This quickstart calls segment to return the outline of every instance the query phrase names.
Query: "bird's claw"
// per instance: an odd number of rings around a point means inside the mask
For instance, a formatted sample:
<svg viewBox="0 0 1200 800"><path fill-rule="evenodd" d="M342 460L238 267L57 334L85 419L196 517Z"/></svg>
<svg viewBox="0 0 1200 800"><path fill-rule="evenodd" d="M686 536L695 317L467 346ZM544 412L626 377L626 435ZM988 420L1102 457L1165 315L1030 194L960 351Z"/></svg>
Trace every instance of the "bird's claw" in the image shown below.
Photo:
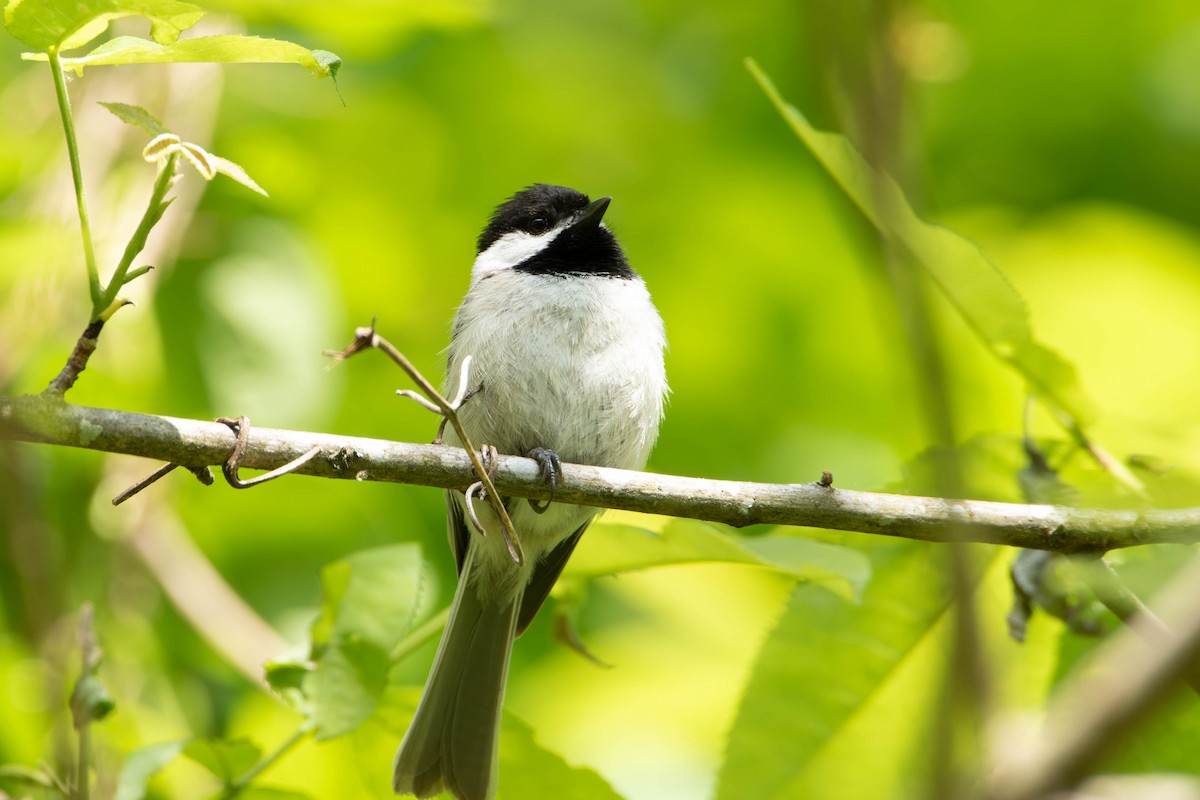
<svg viewBox="0 0 1200 800"><path fill-rule="evenodd" d="M545 512L553 501L557 485L562 468L561 458L554 452L546 448L538 447L529 451L525 456L538 462L542 480L549 485L549 498L541 503L530 498L529 503L535 512L540 514Z"/></svg>

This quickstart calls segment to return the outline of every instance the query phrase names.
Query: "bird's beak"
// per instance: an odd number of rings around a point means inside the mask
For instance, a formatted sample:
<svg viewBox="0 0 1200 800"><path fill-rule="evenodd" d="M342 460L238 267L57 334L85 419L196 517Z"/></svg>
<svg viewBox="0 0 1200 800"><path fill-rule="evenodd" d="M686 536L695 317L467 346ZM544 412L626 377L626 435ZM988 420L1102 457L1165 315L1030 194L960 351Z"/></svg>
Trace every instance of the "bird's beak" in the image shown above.
<svg viewBox="0 0 1200 800"><path fill-rule="evenodd" d="M581 229L589 227L598 227L601 222L607 208L611 202L612 197L603 197L589 204L571 224L570 229Z"/></svg>

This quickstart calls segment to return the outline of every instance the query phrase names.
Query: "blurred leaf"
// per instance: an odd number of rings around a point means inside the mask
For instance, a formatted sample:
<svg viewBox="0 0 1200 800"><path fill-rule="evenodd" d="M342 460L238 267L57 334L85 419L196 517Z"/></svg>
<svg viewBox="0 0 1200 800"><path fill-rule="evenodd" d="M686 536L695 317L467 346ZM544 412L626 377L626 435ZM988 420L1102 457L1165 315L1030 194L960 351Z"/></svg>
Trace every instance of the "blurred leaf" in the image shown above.
<svg viewBox="0 0 1200 800"><path fill-rule="evenodd" d="M591 586L587 580L561 580L554 589L556 600L553 609L553 635L555 640L576 652L584 658L601 668L610 668L614 666L594 654L580 634L579 619Z"/></svg>
<svg viewBox="0 0 1200 800"><path fill-rule="evenodd" d="M145 795L148 783L153 777L182 752L187 741L163 743L142 748L131 753L125 760L118 778L114 800L141 800Z"/></svg>
<svg viewBox="0 0 1200 800"><path fill-rule="evenodd" d="M312 627L313 653L316 663L311 682L312 714L318 740L346 734L371 716L386 685L391 663L389 652L412 626L420 598L422 559L419 547L411 543L358 552L321 570L321 580L324 597L320 616Z"/></svg>
<svg viewBox="0 0 1200 800"><path fill-rule="evenodd" d="M335 77L341 63L340 57L326 51L313 51L291 42L246 35L216 35L182 40L166 44L161 44L138 37L126 36L115 37L82 56L61 58L63 65L81 73L88 66L123 65L159 63L265 63L296 64L308 69L316 78ZM47 56L42 52L23 55L26 60L46 60Z"/></svg>
<svg viewBox="0 0 1200 800"><path fill-rule="evenodd" d="M311 694L313 702L312 719L316 726L316 739L328 739L351 732L372 715L379 698L386 686L391 664L388 650L370 642L345 638L337 642L325 651L317 665L311 685Z"/></svg>
<svg viewBox="0 0 1200 800"><path fill-rule="evenodd" d="M620 800L621 796L597 773L587 768L571 766L559 755L538 745L531 727L507 713L503 718L499 752L500 765L499 800L526 800L530 798L554 798L558 800Z"/></svg>
<svg viewBox="0 0 1200 800"><path fill-rule="evenodd" d="M291 790L268 787L251 786L238 794L239 800L311 800L309 795Z"/></svg>
<svg viewBox="0 0 1200 800"><path fill-rule="evenodd" d="M985 257L977 245L950 230L920 221L893 178L875 171L844 136L816 130L798 110L785 102L767 75L751 59L747 67L795 133L882 235L904 248L929 275L993 354L1019 372L1033 391L1059 411L1082 425L1091 413L1073 365L1034 339L1024 301L996 266Z"/></svg>
<svg viewBox="0 0 1200 800"><path fill-rule="evenodd" d="M100 102L101 105L125 123L142 128L155 137L169 132L152 114L142 107L116 102Z"/></svg>
<svg viewBox="0 0 1200 800"><path fill-rule="evenodd" d="M961 466L964 494L969 498L1002 502L1023 502L1017 475L1027 462L1021 450L1020 438L1016 436L991 434L974 436L956 445L952 453L944 447L928 447L915 454L902 465L902 479L889 485L886 490L904 494L927 495L936 494L939 486L939 462L952 457Z"/></svg>
<svg viewBox="0 0 1200 800"><path fill-rule="evenodd" d="M18 765L0 765L0 780L11 784L44 789L63 794L60 789L61 783L57 778L41 768L35 768Z"/></svg>
<svg viewBox="0 0 1200 800"><path fill-rule="evenodd" d="M330 381L330 373L320 369L319 353L344 332L337 304L328 302L331 293L337 290L327 263L315 261L306 230L265 217L231 222L230 254L205 265L196 288L201 318L184 331L196 350L207 391L214 407L237 408L254 420L256 414L280 426L303 427L322 424L339 400L338 381ZM264 297L272 298L271 314L261 311Z"/></svg>
<svg viewBox="0 0 1200 800"><path fill-rule="evenodd" d="M1198 762L1195 743L1200 737L1200 704L1193 701L1182 702L1185 692L1180 692L1175 703L1166 703L1145 722L1123 748L1106 760L1102 767L1103 771L1122 772L1152 772L1177 773L1195 776L1198 772ZM1157 798L1161 795L1132 793L1124 796L1131 798Z"/></svg>
<svg viewBox="0 0 1200 800"><path fill-rule="evenodd" d="M539 744L531 727L513 714L503 713L501 719L501 730L499 750L499 783L498 800L527 800L531 798L553 798L557 800L618 800L621 796L607 784L601 776L589 769L570 765L558 754ZM408 728L421 694L418 688L392 685L382 696L374 722L398 740ZM371 727L369 739L373 745L379 738L377 731ZM354 736L364 738L363 746L367 747L367 728Z"/></svg>
<svg viewBox="0 0 1200 800"><path fill-rule="evenodd" d="M753 668L729 736L715 796L719 800L752 797L805 796L787 789L802 776L817 752L834 738L913 652L918 643L931 631L948 604L941 562L927 545L905 542L875 546L871 551L873 578L858 606L817 586L797 584L776 627L764 643ZM881 788L880 797L890 793Z"/></svg>
<svg viewBox="0 0 1200 800"><path fill-rule="evenodd" d="M311 685L311 677L315 669L315 664L309 659L296 659L290 660L278 659L264 663L264 675L268 686L290 707L307 718L311 718L313 709L310 695Z"/></svg>
<svg viewBox="0 0 1200 800"><path fill-rule="evenodd" d="M658 531L627 524L599 523L588 530L564 571L564 578L583 578L668 565L699 563L740 563L781 570L799 579L821 583L846 597L858 596L870 575L870 565L857 551L792 535L750 538L730 535L707 523L672 518Z"/></svg>
<svg viewBox="0 0 1200 800"><path fill-rule="evenodd" d="M402 737L410 725L422 693L421 687L393 684L388 686L379 699L374 720L385 730L397 737ZM359 732L355 738L362 737L363 733Z"/></svg>
<svg viewBox="0 0 1200 800"><path fill-rule="evenodd" d="M359 551L323 569L321 575L321 583L324 596L319 624L314 625L313 640L331 641L341 638L356 638L390 649L409 628L414 618L421 585L422 554L418 545L407 543Z"/></svg>
<svg viewBox="0 0 1200 800"><path fill-rule="evenodd" d="M186 743L182 750L183 754L202 766L219 778L224 784L229 785L260 761L262 752L260 748L245 738L229 740L199 739Z"/></svg>
<svg viewBox="0 0 1200 800"><path fill-rule="evenodd" d="M270 687L275 691L281 693L288 691L302 688L303 683L314 667L307 661L289 661L275 660L264 664L265 679Z"/></svg>
<svg viewBox="0 0 1200 800"><path fill-rule="evenodd" d="M216 172L225 175L243 186L264 196L269 196L267 192L239 165L227 159L209 153L209 159Z"/></svg>
<svg viewBox="0 0 1200 800"><path fill-rule="evenodd" d="M1061 480L1057 471L1049 468L1045 462L1032 461L1019 470L1016 477L1026 502L1036 504L1073 505L1079 503L1080 493L1076 488Z"/></svg>
<svg viewBox="0 0 1200 800"><path fill-rule="evenodd" d="M44 52L54 48L67 50L83 46L104 32L111 20L129 16L147 17L151 23L151 35L155 42L169 45L177 40L181 32L195 25L205 13L198 6L174 0L9 0L5 10L5 24L11 35L27 45Z"/></svg>
<svg viewBox="0 0 1200 800"><path fill-rule="evenodd" d="M856 601L860 598L871 577L871 567L869 559L857 550L830 543L817 541L792 533L743 539L741 545L768 563L812 583L817 583L838 594L848 590L850 597Z"/></svg>

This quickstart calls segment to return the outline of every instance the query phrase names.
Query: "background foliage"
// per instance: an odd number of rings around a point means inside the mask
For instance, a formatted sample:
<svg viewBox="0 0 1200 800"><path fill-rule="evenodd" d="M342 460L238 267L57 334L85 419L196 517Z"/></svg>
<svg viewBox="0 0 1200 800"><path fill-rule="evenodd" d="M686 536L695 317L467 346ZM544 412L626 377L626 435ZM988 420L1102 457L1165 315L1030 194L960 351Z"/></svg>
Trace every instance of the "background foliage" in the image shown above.
<svg viewBox="0 0 1200 800"><path fill-rule="evenodd" d="M465 289L475 236L496 203L535 180L615 197L608 217L667 320L673 395L651 469L708 477L803 483L831 469L839 487L929 492L920 395L871 229L799 143L742 65L752 55L819 128L843 128L852 97L831 53L861 47L867 4L676 2L450 2L302 4L245 1L208 3L207 33L249 31L339 53L341 103L330 85L287 66L94 67L71 85L99 250L110 264L147 194L153 169L136 157L146 137L111 118L95 101L143 104L178 133L244 166L272 196L265 200L230 183L185 180L157 245L156 272L129 289L138 306L116 317L71 400L86 404L200 418L245 414L258 424L416 441L432 438L432 418L392 396L402 377L381 359L361 359L328 372L320 355L370 319L429 375L439 375L452 311ZM1168 469L1145 477L1157 505L1195 504L1200 445L1200 89L1200 12L1192 1L1015 3L912 4L883 39L905 67L905 186L921 213L978 241L1027 301L1037 335L1076 365L1096 410L1095 434L1114 452ZM945 670L947 592L939 547L816 531L794 533L861 552L872 573L860 600L782 570L710 562L593 577L583 568L563 597L601 668L555 642L548 613L517 644L507 701L503 764L502 797L909 797L929 779L932 720ZM76 669L74 613L91 600L106 658L100 669L118 709L96 728L98 773L111 783L127 753L145 745L211 736L269 751L294 733L301 717L248 681L180 616L128 541L127 512L107 500L149 465L91 454L3 444L0 460L0 763L70 762L68 694ZM437 491L293 479L237 494L176 477L152 490L233 588L294 646L302 647L321 600L321 568L364 549L414 541L424 554L420 617L448 603L454 585ZM88 315L57 109L45 65L20 62L21 44L3 35L0 53L0 392L38 392L59 368ZM1018 501L1023 389L940 300L934 304L971 497ZM433 651L430 644L391 670L374 716L347 736L303 744L264 775L264 783L316 797L389 797L388 766ZM1091 644L1047 617L1034 618L1024 646L1006 639L1008 552L979 551L979 620L1000 708L1035 710ZM1182 694L1110 769L1196 772L1197 701ZM1048 418L1034 424L1084 503L1128 506L1138 502L1069 448ZM204 798L220 788L200 758L175 762L151 784L152 797ZM1129 553L1122 572L1138 588L1157 587L1180 559L1177 548ZM652 528L664 523L611 514L611 520Z"/></svg>

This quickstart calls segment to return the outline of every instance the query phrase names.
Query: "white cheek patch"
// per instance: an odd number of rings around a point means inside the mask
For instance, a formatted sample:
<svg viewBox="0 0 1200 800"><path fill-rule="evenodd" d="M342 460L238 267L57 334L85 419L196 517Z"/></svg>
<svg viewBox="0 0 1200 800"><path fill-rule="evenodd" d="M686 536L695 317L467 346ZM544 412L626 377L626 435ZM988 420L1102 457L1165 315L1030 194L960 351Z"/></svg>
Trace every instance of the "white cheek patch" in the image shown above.
<svg viewBox="0 0 1200 800"><path fill-rule="evenodd" d="M476 257L472 271L472 284L497 271L514 268L545 248L555 239L563 228L559 228L538 236L533 236L527 233L516 231L506 233Z"/></svg>

